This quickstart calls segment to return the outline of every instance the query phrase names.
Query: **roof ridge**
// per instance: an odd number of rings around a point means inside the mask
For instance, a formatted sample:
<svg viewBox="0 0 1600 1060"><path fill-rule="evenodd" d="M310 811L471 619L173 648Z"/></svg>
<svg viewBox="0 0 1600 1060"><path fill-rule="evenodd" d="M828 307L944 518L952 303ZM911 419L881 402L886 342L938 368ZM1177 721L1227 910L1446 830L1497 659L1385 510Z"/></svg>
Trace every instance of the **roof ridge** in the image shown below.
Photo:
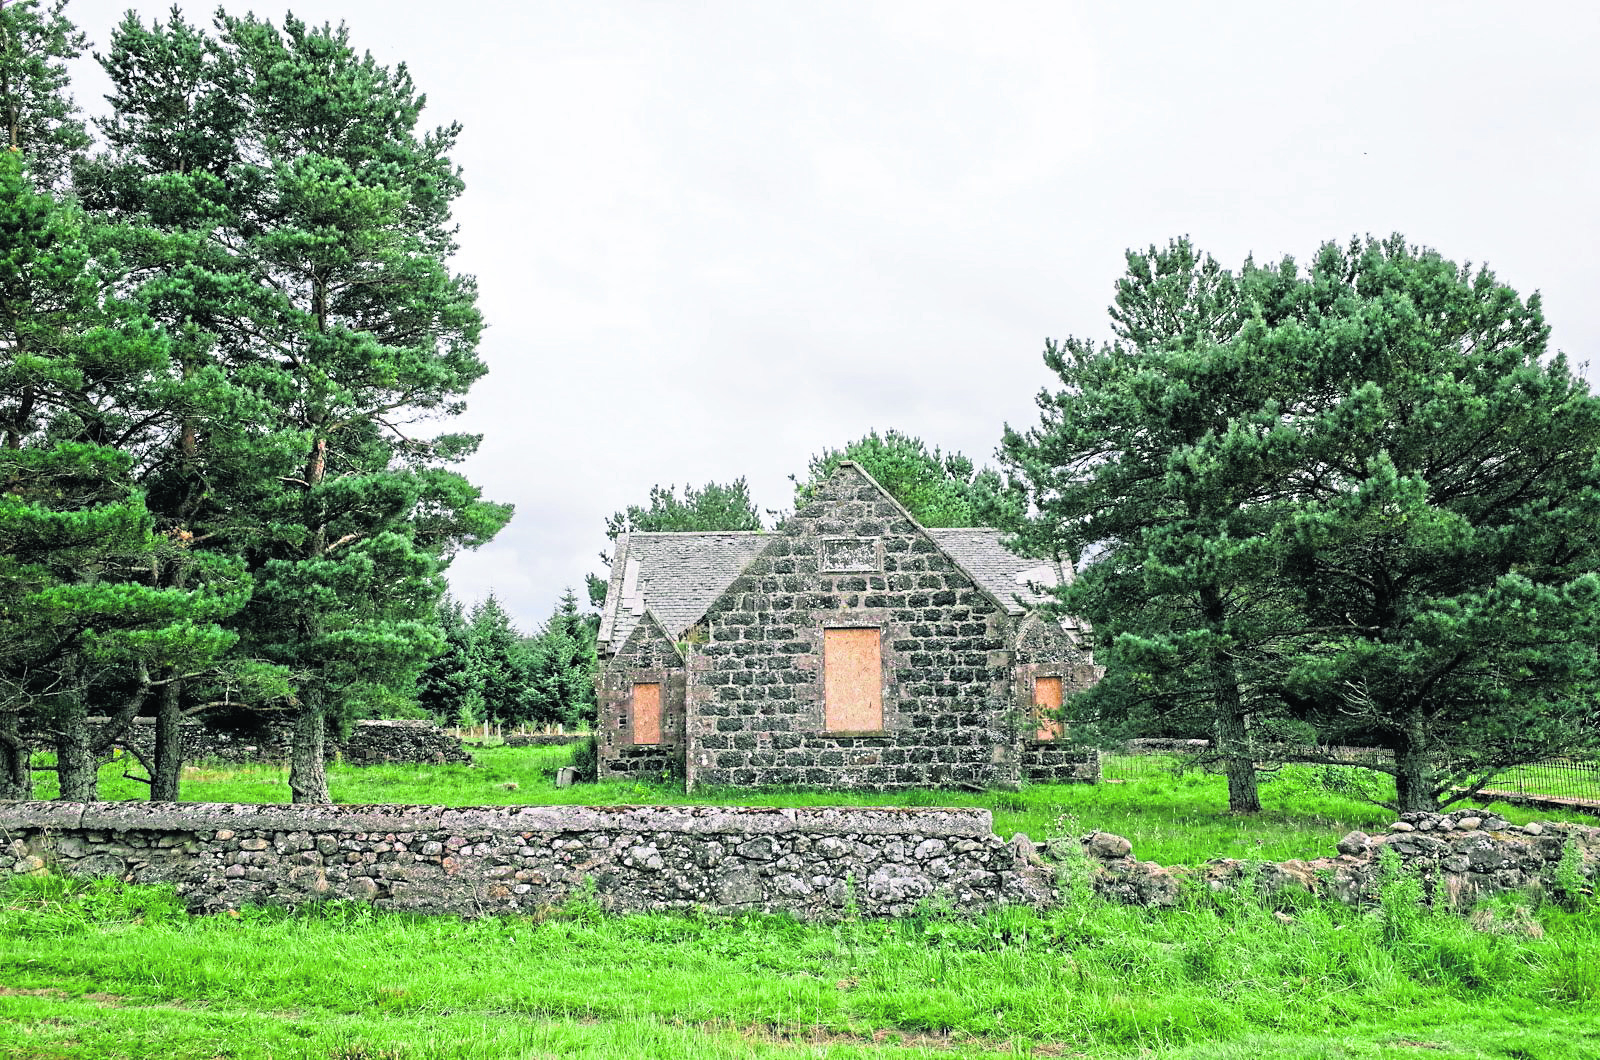
<svg viewBox="0 0 1600 1060"><path fill-rule="evenodd" d="M642 537L685 537L715 535L728 536L751 536L764 535L772 532L763 529L761 530L710 530L688 531L629 531L629 536Z"/></svg>

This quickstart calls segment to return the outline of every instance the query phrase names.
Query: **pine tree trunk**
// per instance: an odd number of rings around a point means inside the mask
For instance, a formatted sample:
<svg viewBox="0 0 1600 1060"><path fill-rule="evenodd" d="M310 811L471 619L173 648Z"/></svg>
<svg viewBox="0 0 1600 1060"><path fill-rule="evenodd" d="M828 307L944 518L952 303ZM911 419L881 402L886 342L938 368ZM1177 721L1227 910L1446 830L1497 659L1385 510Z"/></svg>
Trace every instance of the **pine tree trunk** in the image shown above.
<svg viewBox="0 0 1600 1060"><path fill-rule="evenodd" d="M32 772L30 764L30 748L22 736L14 714L0 723L0 800L26 800L32 798Z"/></svg>
<svg viewBox="0 0 1600 1060"><path fill-rule="evenodd" d="M183 752L181 702L182 682L174 680L162 687L162 694L157 707L154 729L154 753L151 774L151 801L179 802Z"/></svg>
<svg viewBox="0 0 1600 1060"><path fill-rule="evenodd" d="M1214 690L1215 725L1217 749L1223 760L1229 788L1229 810L1235 813L1259 813L1262 808L1259 796L1257 772L1248 739L1247 712L1244 708L1233 660L1221 646L1214 648L1210 664ZM1225 618L1224 607L1220 592L1209 589L1202 592L1202 603L1207 621L1219 635Z"/></svg>
<svg viewBox="0 0 1600 1060"><path fill-rule="evenodd" d="M1245 713L1238 708L1237 686L1233 686L1233 708L1225 708L1219 717L1217 726L1218 750L1222 756L1229 789L1229 810L1235 813L1259 813L1262 808L1259 796L1257 771L1249 744Z"/></svg>
<svg viewBox="0 0 1600 1060"><path fill-rule="evenodd" d="M1405 720L1394 749L1397 807L1400 812L1435 812L1439 809L1436 779L1427 755L1427 743L1420 717L1412 716Z"/></svg>
<svg viewBox="0 0 1600 1060"><path fill-rule="evenodd" d="M58 799L63 801L90 802L98 800L97 782L98 766L93 751L86 704L80 696L70 695L57 714L55 744L59 785Z"/></svg>
<svg viewBox="0 0 1600 1060"><path fill-rule="evenodd" d="M302 704L294 720L291 745L291 758L289 782L293 804L328 804L332 801L329 793L324 754L326 730L326 706L320 691L304 690L302 694Z"/></svg>

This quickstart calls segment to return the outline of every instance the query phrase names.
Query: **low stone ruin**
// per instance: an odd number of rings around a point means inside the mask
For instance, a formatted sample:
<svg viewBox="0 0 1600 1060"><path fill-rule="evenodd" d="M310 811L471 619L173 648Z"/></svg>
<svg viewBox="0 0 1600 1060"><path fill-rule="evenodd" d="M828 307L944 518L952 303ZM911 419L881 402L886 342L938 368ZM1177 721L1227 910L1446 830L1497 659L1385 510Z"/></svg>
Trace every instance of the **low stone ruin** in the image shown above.
<svg viewBox="0 0 1600 1060"><path fill-rule="evenodd" d="M1600 827L1556 822L1519 826L1481 810L1460 810L1449 813L1406 813L1381 834L1351 832L1338 842L1336 856L1308 861L1265 862L1218 858L1197 867L1166 867L1135 859L1128 839L1104 833L1092 833L1073 845L1059 840L1046 845L1045 858L1066 866L1078 855L1087 860L1093 889L1106 897L1129 904L1168 906L1178 902L1183 878L1196 879L1212 890L1231 888L1249 878L1261 893L1300 892L1352 902L1373 898L1381 885L1383 851L1391 850L1402 867L1419 874L1431 900L1466 909L1482 898L1505 892L1520 892L1536 897L1557 889L1558 868L1564 856L1576 857L1576 868L1592 885L1600 883Z"/></svg>
<svg viewBox="0 0 1600 1060"><path fill-rule="evenodd" d="M449 764L473 764L458 737L429 720L366 720L353 723L348 738L339 739L330 734L325 745L326 756L331 759L336 755L353 764L364 765L384 763ZM253 732L234 732L210 728L191 718L182 725L185 762L222 761L235 763L284 762L290 757L291 735L288 725L268 726ZM118 745L145 762L153 761L155 737L154 718L136 718ZM104 723L106 719L90 719L91 725Z"/></svg>
<svg viewBox="0 0 1600 1060"><path fill-rule="evenodd" d="M431 721L423 720L370 720L355 722L348 737L337 746L345 761L358 765L387 763L452 764L472 765L473 759L465 750L460 739Z"/></svg>

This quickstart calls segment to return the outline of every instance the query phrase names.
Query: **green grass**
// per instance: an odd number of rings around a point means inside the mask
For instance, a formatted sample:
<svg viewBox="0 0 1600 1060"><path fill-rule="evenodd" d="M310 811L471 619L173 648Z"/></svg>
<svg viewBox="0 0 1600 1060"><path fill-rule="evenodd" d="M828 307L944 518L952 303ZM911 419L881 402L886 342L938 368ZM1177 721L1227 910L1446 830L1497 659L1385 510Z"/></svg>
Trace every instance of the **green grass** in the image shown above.
<svg viewBox="0 0 1600 1060"><path fill-rule="evenodd" d="M9 1057L306 1057L363 1060L445 1057L653 1057L1060 1056L1196 1058L1600 1058L1600 913L1501 902L1470 919L1423 911L1402 879L1373 910L1315 904L1269 908L1251 896L1190 895L1179 909L1155 912L1107 905L1071 887L1071 902L1044 915L1012 908L965 920L934 909L904 921L806 925L788 919L604 915L580 902L537 916L481 920L393 915L337 904L294 912L246 909L239 917L189 917L168 889L20 878L0 888L0 1054ZM1017 793L908 792L886 797L787 792L703 792L690 799L666 783L615 782L555 789L553 775L571 749L487 748L474 767L332 767L332 789L337 801L470 805L535 803L944 804L988 806L1002 835L1024 830L1036 839L1099 828L1130 836L1140 856L1177 865L1224 855L1272 858L1325 855L1344 830L1386 825L1390 815L1326 787L1328 773L1286 767L1262 788L1268 812L1254 819L1228 815L1222 778L1193 773L1098 785L1032 785ZM280 767L195 768L185 773L184 797L209 801L283 801L287 791ZM139 797L145 792L114 763L101 774L105 797Z"/></svg>
<svg viewBox="0 0 1600 1060"><path fill-rule="evenodd" d="M1047 916L1012 908L965 920L935 911L900 921L808 925L773 917L604 916L580 903L540 916L481 920L387 915L339 904L295 913L251 909L232 917L189 917L168 889L45 879L15 879L0 892L0 1054L12 1057L316 1057L320 1058L568 1056L639 1057L901 1056L1470 1057L1574 1058L1600 1055L1600 914L1501 904L1476 928L1458 916L1417 911L1403 885L1378 909L1313 905L1274 911L1251 896L1193 896L1181 909L1154 912L1107 905L1082 895Z"/></svg>

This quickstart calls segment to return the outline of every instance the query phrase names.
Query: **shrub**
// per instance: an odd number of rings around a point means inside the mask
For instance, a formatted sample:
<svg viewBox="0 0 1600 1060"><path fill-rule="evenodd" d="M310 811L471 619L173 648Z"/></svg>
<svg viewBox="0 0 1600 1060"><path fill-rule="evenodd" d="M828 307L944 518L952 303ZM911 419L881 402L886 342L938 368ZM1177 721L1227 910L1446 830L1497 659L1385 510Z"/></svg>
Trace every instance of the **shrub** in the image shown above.
<svg viewBox="0 0 1600 1060"><path fill-rule="evenodd" d="M598 771L598 752L596 735L591 734L587 739L574 745L571 763L577 770L578 778L583 781L593 781L597 779Z"/></svg>

